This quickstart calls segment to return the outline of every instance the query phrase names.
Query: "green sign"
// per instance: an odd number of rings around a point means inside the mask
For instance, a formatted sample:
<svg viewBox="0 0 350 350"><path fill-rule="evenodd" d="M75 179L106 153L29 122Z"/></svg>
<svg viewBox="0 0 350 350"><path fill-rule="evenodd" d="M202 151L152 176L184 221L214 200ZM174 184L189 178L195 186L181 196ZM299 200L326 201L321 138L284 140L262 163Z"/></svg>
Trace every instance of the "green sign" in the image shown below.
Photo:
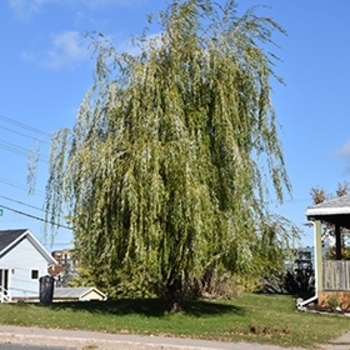
<svg viewBox="0 0 350 350"><path fill-rule="evenodd" d="M0 216L4 215L3 214L3 210L4 209L0 208Z"/></svg>

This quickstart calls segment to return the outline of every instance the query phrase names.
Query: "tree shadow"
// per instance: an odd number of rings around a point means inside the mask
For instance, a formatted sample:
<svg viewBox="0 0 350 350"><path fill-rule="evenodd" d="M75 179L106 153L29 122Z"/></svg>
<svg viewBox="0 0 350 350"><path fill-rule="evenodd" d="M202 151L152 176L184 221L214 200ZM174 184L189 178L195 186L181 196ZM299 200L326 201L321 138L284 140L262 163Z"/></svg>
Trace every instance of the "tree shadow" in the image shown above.
<svg viewBox="0 0 350 350"><path fill-rule="evenodd" d="M60 302L49 304L33 304L37 307L60 311L66 309L74 311L85 311L93 314L123 316L121 315L136 314L143 315L149 317L156 317L160 318L169 314L167 303L161 299L120 299L116 300L99 301L81 302ZM196 317L200 317L218 314L223 314L232 313L243 316L245 312L244 308L224 303L204 301L200 300L195 300L193 301L187 301L184 305L182 313Z"/></svg>
<svg viewBox="0 0 350 350"><path fill-rule="evenodd" d="M240 316L244 316L246 312L245 313L245 308L225 303L213 302L198 300L187 302L184 307L184 312L189 315L199 317L209 315L232 313Z"/></svg>
<svg viewBox="0 0 350 350"><path fill-rule="evenodd" d="M298 298L301 298L305 300L315 296L315 292L307 292L303 291L297 292L273 292L268 292L260 290L259 291L255 291L251 294L261 295L265 295L264 296L273 298L275 296L282 296L289 297L295 300Z"/></svg>

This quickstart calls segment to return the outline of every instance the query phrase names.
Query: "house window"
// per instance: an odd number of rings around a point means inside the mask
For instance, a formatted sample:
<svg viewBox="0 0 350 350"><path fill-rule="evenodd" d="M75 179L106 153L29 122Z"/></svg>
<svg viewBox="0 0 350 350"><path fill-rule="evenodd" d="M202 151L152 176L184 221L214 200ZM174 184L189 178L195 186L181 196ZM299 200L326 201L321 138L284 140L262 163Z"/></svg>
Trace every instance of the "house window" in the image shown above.
<svg viewBox="0 0 350 350"><path fill-rule="evenodd" d="M37 270L31 270L31 279L38 279L39 277L39 271Z"/></svg>

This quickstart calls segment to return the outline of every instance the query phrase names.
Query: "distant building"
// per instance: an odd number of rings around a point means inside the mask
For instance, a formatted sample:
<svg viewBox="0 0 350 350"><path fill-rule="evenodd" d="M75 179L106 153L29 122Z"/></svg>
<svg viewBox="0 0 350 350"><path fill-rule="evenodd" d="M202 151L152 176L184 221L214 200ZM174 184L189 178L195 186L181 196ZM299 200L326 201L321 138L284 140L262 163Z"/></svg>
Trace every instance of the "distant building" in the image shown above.
<svg viewBox="0 0 350 350"><path fill-rule="evenodd" d="M314 248L312 247L306 246L308 247L303 247L298 250L295 258L294 265L294 270L300 269L313 270L315 261L314 258Z"/></svg>
<svg viewBox="0 0 350 350"><path fill-rule="evenodd" d="M77 273L77 261L74 256L74 249L64 249L62 250L56 250L51 253L52 257L56 260L58 264L52 268L49 272L52 276L56 277L56 286L61 287L66 286Z"/></svg>
<svg viewBox="0 0 350 350"><path fill-rule="evenodd" d="M295 255L290 258L285 259L285 265L287 270L307 269L313 270L315 262L314 255L314 247L310 246L305 246L307 247L301 247L295 250Z"/></svg>

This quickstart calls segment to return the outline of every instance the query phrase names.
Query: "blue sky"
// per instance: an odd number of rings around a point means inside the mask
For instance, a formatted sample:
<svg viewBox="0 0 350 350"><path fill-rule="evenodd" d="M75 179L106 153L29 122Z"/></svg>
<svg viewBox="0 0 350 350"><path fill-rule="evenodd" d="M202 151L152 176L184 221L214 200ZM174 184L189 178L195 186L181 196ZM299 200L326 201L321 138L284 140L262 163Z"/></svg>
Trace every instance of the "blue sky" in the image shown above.
<svg viewBox="0 0 350 350"><path fill-rule="evenodd" d="M7 207L43 218L43 212L37 209L42 207L47 175L47 162L50 134L63 127L70 127L74 124L75 116L84 95L92 83L93 61L88 42L81 34L87 31L99 31L108 36L119 50L131 50L130 39L133 34L140 34L147 24L146 16L153 11L165 8L166 2L155 0L1 0L0 5L0 41L1 45L0 66L0 206L4 208L4 215L0 217L0 228L28 228L44 242L44 231L42 222L11 211ZM286 86L273 83L274 91L272 97L281 129L280 134L287 168L293 188L292 197L287 196L284 206L270 205L275 210L296 223L305 233L301 241L305 245L312 245L312 231L303 227L305 208L312 204L309 193L312 186L321 186L331 193L335 191L338 182L350 181L350 131L347 117L350 91L349 39L350 35L349 24L350 4L347 0L331 1L259 0L242 0L238 2L240 12L256 4L267 4L271 9L260 9L258 13L272 17L287 30L289 36L276 35L275 39L282 47L275 51L283 61L276 64L276 72L285 79ZM27 153L38 143L33 140L41 140L41 156L35 194L28 196L26 191L27 163ZM54 248L69 247L72 238L69 231L61 229L56 236ZM151 28L150 34L157 34L157 28ZM45 244L50 247L49 239Z"/></svg>

